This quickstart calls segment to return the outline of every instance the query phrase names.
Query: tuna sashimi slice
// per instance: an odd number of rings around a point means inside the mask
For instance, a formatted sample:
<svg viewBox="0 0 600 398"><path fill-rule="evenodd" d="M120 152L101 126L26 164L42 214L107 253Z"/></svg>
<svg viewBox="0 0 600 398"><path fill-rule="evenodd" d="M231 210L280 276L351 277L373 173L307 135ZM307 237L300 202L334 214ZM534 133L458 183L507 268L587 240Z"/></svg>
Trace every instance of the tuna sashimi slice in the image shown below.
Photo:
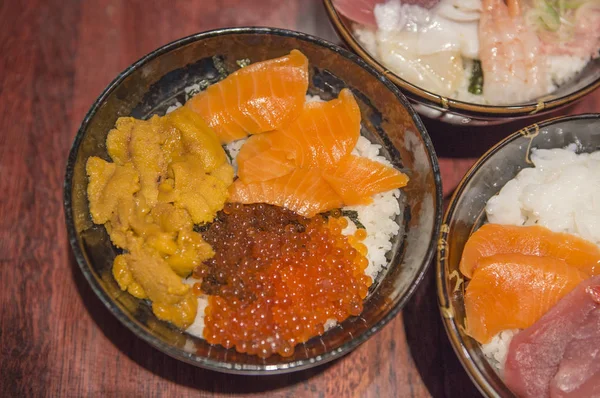
<svg viewBox="0 0 600 398"><path fill-rule="evenodd" d="M520 254L498 254L482 259L466 289L464 301L467 321L467 333L480 343L487 343L500 331L508 329L523 329L532 325L557 303L563 297L589 276L570 266L563 260L557 258L533 256Z"/></svg>
<svg viewBox="0 0 600 398"><path fill-rule="evenodd" d="M600 314L600 276L595 276L582 282L551 309L535 324L516 335L511 342L504 370L504 376L507 386L520 397L534 397L538 398L575 396L579 397L597 396L600 387L599 358Z"/></svg>
<svg viewBox="0 0 600 398"><path fill-rule="evenodd" d="M562 259L568 264L581 270L591 276L600 273L600 248L593 243L571 234L554 232L547 228L540 226L517 226L494 224L485 224L471 235L464 248L460 264L460 271L466 276L470 278L482 258L497 254L518 253L537 256L548 256Z"/></svg>
<svg viewBox="0 0 600 398"><path fill-rule="evenodd" d="M333 5L338 12L352 21L376 29L377 25L376 17L374 11L377 4L385 3L389 1L383 0L334 0ZM439 0L402 0L401 3L406 4L417 5L428 9L432 8L439 3Z"/></svg>
<svg viewBox="0 0 600 398"><path fill-rule="evenodd" d="M199 114L216 133L222 143L228 143L245 137L249 134L255 134L273 130L285 125L298 116L303 108L308 87L308 59L300 51L292 50L290 54L282 57L255 63L238 70L223 80L209 87L189 100L186 105Z"/></svg>
<svg viewBox="0 0 600 398"><path fill-rule="evenodd" d="M550 396L554 398L563 397L600 397L600 310L596 309L590 313L586 320L581 325L579 329L573 334L573 338L567 346L564 357L560 364L557 372L552 381L550 388Z"/></svg>
<svg viewBox="0 0 600 398"><path fill-rule="evenodd" d="M384 2L386 0L334 0L333 4L337 11L349 19L360 24L372 27L376 27L377 26L374 14L374 8L376 4Z"/></svg>

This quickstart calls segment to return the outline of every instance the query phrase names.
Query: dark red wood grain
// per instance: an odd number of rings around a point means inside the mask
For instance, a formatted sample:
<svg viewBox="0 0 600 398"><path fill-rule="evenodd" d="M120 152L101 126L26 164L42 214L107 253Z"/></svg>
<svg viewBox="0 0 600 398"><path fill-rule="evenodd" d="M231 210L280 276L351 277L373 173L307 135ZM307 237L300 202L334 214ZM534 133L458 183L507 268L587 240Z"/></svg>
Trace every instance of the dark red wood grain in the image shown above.
<svg viewBox="0 0 600 398"><path fill-rule="evenodd" d="M66 236L62 206L62 189L65 161L75 132L89 106L107 84L126 66L160 45L189 34L219 27L248 25L279 26L307 32L337 41L318 0L262 1L223 0L183 1L136 0L37 0L19 1L0 0L0 241L0 397L41 396L129 396L268 395L284 397L316 396L419 397L464 397L478 395L451 350L438 314L432 272L401 315L356 351L323 367L288 375L259 378L224 375L185 365L151 348L123 327L103 306L85 282L72 257ZM489 133L448 128L427 122L441 160L445 187L450 190L481 151L510 130L490 129ZM567 112L600 112L600 91Z"/></svg>

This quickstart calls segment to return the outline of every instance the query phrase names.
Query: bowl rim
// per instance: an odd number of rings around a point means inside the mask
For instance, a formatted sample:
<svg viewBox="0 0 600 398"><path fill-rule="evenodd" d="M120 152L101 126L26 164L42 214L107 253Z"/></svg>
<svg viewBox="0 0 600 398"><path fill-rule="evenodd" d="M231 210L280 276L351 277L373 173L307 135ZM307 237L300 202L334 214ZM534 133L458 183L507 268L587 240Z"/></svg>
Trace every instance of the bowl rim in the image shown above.
<svg viewBox="0 0 600 398"><path fill-rule="evenodd" d="M194 34L175 40L160 47L139 59L124 70L108 85L95 101L85 116L74 139L67 161L63 191L63 204L65 219L70 245L78 265L95 294L100 300L118 320L136 335L158 350L174 358L196 366L225 373L251 375L267 375L280 374L306 369L329 362L353 350L377 332L398 314L412 296L423 279L434 257L436 243L442 219L442 186L438 160L431 140L423 123L406 98L395 85L384 76L353 53L323 39L307 34L285 29L265 27L235 27L210 30ZM72 181L75 163L81 142L91 120L108 96L132 73L159 56L197 41L220 36L234 35L271 35L291 37L331 50L366 70L388 88L412 118L418 133L422 139L427 150L428 159L431 163L434 182L435 195L433 228L426 253L419 266L416 276L395 306L382 319L360 335L345 343L336 349L332 349L321 355L282 364L266 365L248 365L209 359L174 347L148 333L137 320L128 316L126 310L109 296L100 284L98 276L87 263L78 239L72 209Z"/></svg>
<svg viewBox="0 0 600 398"><path fill-rule="evenodd" d="M600 113L587 113L578 115L562 116L548 119L541 122L532 124L511 134L493 146L475 162L460 181L450 200L444 216L440 232L436 265L436 284L438 300L438 305L446 333L456 354L469 377L484 396L501 398L484 373L473 361L469 352L459 332L459 326L455 318L447 283L450 276L446 274L446 269L449 249L447 240L450 233L450 223L453 218L459 201L465 192L467 184L486 162L501 149L515 140L524 137L529 137L536 132L555 124L577 120L600 120Z"/></svg>
<svg viewBox="0 0 600 398"><path fill-rule="evenodd" d="M382 64L367 52L354 37L333 5L333 0L323 0L324 5L330 21L338 34L347 45L370 65L389 78L392 82L400 87L407 96L414 100L424 102L428 105L445 110L458 111L462 114L478 117L511 118L525 117L547 112L569 104L578 100L600 87L600 76L586 86L571 94L555 98L550 94L539 98L537 102L503 106L478 104L458 100L438 95L413 84L401 78Z"/></svg>

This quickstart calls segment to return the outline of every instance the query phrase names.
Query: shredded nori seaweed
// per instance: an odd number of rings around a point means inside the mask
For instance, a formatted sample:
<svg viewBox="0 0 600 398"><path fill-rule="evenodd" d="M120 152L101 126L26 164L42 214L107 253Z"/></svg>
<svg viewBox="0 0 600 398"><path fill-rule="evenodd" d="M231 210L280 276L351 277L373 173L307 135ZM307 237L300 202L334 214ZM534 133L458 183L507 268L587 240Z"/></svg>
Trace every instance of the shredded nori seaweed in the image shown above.
<svg viewBox="0 0 600 398"><path fill-rule="evenodd" d="M241 59L236 61L236 64L241 68L248 66L251 62L249 58L244 58L246 59Z"/></svg>
<svg viewBox="0 0 600 398"><path fill-rule="evenodd" d="M190 90L185 93L185 102L187 102L190 98L194 96L200 92L205 90L206 88L212 84L209 80L204 79L194 84L198 84L199 88L198 89L194 88Z"/></svg>
<svg viewBox="0 0 600 398"><path fill-rule="evenodd" d="M222 146L226 154L229 159L231 165L233 162L233 158L231 154L230 153L230 152L226 146Z"/></svg>
<svg viewBox="0 0 600 398"><path fill-rule="evenodd" d="M203 91L211 85L216 83L226 78L229 74L226 69L224 60L222 56L213 56L212 58L213 64L216 70L217 70L218 76L210 79L203 79L193 84L198 84L199 88L198 89L194 88L185 93L185 100L186 102L192 97L202 91Z"/></svg>
<svg viewBox="0 0 600 398"><path fill-rule="evenodd" d="M206 223L202 224L196 224L193 226L193 230L198 233L202 233L208 231L209 227L210 227L211 223Z"/></svg>
<svg viewBox="0 0 600 398"><path fill-rule="evenodd" d="M220 76L220 81L229 75L225 66L224 58L221 56L213 56L212 59L213 59L213 63Z"/></svg>
<svg viewBox="0 0 600 398"><path fill-rule="evenodd" d="M480 60L473 60L473 67L469 85L468 90L471 93L477 95L481 95L483 90L483 73Z"/></svg>
<svg viewBox="0 0 600 398"><path fill-rule="evenodd" d="M366 229L366 228L359 220L357 211L351 210L345 210L337 209L341 211L341 215L347 217L355 224L358 229ZM333 210L321 213L321 215L328 219L331 215L333 211Z"/></svg>
<svg viewBox="0 0 600 398"><path fill-rule="evenodd" d="M353 221L358 229L366 229L364 225L359 221L357 211L351 210L342 210L342 215L349 218L352 222Z"/></svg>

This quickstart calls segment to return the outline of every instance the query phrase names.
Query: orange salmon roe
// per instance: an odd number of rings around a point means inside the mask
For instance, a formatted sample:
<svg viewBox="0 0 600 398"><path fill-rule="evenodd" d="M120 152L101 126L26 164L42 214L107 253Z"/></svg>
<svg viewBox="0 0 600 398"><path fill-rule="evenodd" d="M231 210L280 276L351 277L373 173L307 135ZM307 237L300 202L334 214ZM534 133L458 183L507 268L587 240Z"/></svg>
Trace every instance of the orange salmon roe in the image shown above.
<svg viewBox="0 0 600 398"><path fill-rule="evenodd" d="M264 205L228 205L204 235L216 252L215 257L196 269L195 274L203 278L202 289L211 294L206 312L204 336L209 343L222 345L227 348L234 347L237 351L267 357L275 353L285 356L293 355L294 346L324 332L326 320L333 319L339 322L351 315L360 315L372 279L363 274L368 262L364 255L352 247L341 231L347 223L346 219L331 217L327 220L320 216L307 219L279 207Z"/></svg>
<svg viewBox="0 0 600 398"><path fill-rule="evenodd" d="M354 232L354 236L358 241L363 240L367 237L367 233L365 229L357 229L355 233Z"/></svg>

